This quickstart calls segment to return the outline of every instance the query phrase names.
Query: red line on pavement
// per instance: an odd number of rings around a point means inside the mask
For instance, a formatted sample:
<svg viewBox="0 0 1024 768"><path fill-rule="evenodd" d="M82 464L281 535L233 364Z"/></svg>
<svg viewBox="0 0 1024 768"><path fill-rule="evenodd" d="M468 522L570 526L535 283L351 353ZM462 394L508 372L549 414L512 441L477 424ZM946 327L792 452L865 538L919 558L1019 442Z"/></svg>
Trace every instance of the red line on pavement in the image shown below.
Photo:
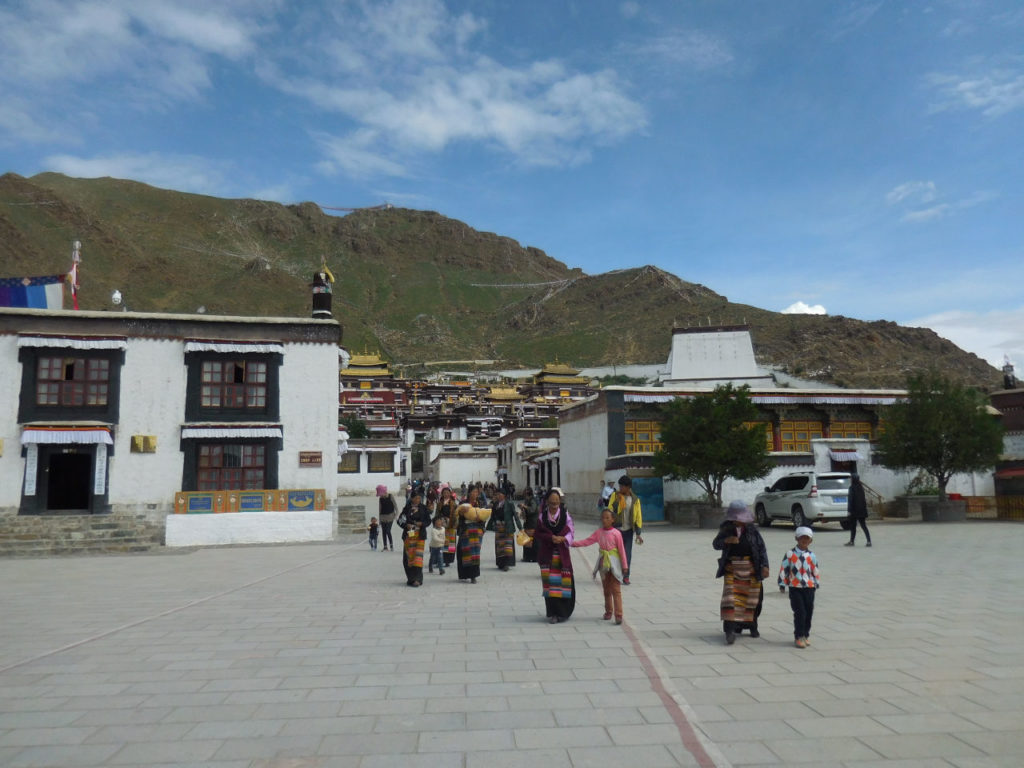
<svg viewBox="0 0 1024 768"><path fill-rule="evenodd" d="M684 746L694 757L702 768L715 768L716 764L704 748L693 727L675 699L667 690L652 661L645 651L636 635L628 624L624 623L623 626L643 667L652 687L662 701L673 720L678 730Z"/></svg>

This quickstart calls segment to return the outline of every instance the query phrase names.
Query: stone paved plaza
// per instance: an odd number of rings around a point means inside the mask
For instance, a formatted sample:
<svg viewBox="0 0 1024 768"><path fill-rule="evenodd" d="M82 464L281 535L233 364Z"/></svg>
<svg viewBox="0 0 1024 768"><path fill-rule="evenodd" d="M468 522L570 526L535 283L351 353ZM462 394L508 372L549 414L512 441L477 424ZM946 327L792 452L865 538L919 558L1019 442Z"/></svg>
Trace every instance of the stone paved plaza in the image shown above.
<svg viewBox="0 0 1024 768"><path fill-rule="evenodd" d="M1024 766L1024 525L992 522L941 525L873 523L874 548L844 548L847 534L830 525L817 532L814 546L824 570L809 649L794 648L788 599L769 581L759 640L742 636L733 647L722 644L712 532L650 526L645 545L634 549L633 585L624 588L626 623L603 622L601 587L588 576L595 549L574 551L579 593L575 615L566 625L545 623L536 564L522 564L506 574L494 569L491 533L485 540L484 570L477 586L458 582L453 569L415 589L405 587L399 552L372 552L354 536L326 545L226 548L144 555L1 560L0 568L0 766L117 766L477 768L591 766L882 766ZM775 568L793 539L791 526L763 531Z"/></svg>

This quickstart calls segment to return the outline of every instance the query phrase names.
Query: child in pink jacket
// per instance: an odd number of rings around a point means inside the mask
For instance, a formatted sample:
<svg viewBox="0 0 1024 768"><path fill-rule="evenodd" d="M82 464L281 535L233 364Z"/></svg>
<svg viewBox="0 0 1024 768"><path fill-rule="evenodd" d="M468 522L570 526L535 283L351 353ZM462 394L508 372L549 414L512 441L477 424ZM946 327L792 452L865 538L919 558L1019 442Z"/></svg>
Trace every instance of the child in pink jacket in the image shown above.
<svg viewBox="0 0 1024 768"><path fill-rule="evenodd" d="M621 531L614 527L614 513L607 508L602 514L602 527L585 539L574 541L571 547L582 547L595 543L599 543L599 558L594 570L595 579L597 573L601 572L605 603L605 612L603 618L607 620L611 619L614 613L616 625L623 622L623 611L621 593L621 585L624 573L628 571L628 563L623 541Z"/></svg>

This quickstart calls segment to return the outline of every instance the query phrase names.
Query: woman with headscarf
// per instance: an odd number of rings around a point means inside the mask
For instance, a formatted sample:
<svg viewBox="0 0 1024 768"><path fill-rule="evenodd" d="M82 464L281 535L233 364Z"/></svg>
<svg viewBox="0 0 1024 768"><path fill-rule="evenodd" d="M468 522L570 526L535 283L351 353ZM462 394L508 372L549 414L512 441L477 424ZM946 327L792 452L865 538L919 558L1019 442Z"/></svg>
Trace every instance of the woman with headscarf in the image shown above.
<svg viewBox="0 0 1024 768"><path fill-rule="evenodd" d="M482 507L480 500L480 491L478 487L471 486L465 501L456 508L455 517L449 524L457 527L458 537L456 558L459 581L469 579L474 585L480 573L480 555L485 523L489 516L490 510Z"/></svg>
<svg viewBox="0 0 1024 768"><path fill-rule="evenodd" d="M757 619L761 612L763 601L762 580L769 576L768 557L764 540L754 524L754 517L744 501L733 501L728 508L725 521L721 525L713 543L714 549L721 551L716 578L724 578L720 610L726 644L734 644L736 635L748 628L752 637L759 637Z"/></svg>
<svg viewBox="0 0 1024 768"><path fill-rule="evenodd" d="M563 503L560 488L551 488L544 497L544 505L539 513L534 535L537 552L537 560L540 566L547 620L552 624L566 621L571 615L575 606L575 591L570 548L574 539L574 524Z"/></svg>
<svg viewBox="0 0 1024 768"><path fill-rule="evenodd" d="M394 498L388 491L385 485L378 485L376 488L376 494L379 500L379 509L378 516L382 533L382 544L381 551L393 550L392 526L396 518L397 511L397 505Z"/></svg>
<svg viewBox="0 0 1024 768"><path fill-rule="evenodd" d="M423 563L426 539L426 530L430 522L430 515L426 505L421 503L421 491L413 488L408 503L397 520L402 529L403 551L403 565L409 586L418 587L422 584L423 576Z"/></svg>
<svg viewBox="0 0 1024 768"><path fill-rule="evenodd" d="M437 503L435 516L447 520L444 524L446 529L445 536L445 545L442 553L443 561L446 567L450 566L455 559L456 549L456 533L455 522L457 503L450 487L447 483L441 486L440 497Z"/></svg>

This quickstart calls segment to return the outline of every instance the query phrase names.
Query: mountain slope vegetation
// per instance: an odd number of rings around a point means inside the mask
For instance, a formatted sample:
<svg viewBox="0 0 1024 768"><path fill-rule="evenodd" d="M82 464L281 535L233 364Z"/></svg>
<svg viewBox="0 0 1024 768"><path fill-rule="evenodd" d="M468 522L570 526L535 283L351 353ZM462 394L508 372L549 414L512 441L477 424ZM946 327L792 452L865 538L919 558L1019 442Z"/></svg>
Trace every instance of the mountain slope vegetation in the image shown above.
<svg viewBox="0 0 1024 768"><path fill-rule="evenodd" d="M577 366L665 361L673 327L703 324L749 324L758 361L798 376L846 386L902 387L908 375L936 366L962 382L988 389L999 383L997 370L928 330L834 316L786 315L732 302L710 289L649 266L592 275L570 268L539 250L432 212L397 208L357 210L345 216L328 215L314 203L287 205L246 199L230 200L155 188L138 182L114 179L77 179L47 172L27 179L11 173L0 176L0 276L55 274L68 270L72 240L83 241L80 304L83 309L108 309L111 291L120 289L130 310L240 315L307 316L312 312L309 282L324 258L335 276L334 315L343 324L345 345L354 351L378 350L396 363L460 359L495 359L506 365L539 366L555 358ZM630 296L629 306L608 296Z"/></svg>

